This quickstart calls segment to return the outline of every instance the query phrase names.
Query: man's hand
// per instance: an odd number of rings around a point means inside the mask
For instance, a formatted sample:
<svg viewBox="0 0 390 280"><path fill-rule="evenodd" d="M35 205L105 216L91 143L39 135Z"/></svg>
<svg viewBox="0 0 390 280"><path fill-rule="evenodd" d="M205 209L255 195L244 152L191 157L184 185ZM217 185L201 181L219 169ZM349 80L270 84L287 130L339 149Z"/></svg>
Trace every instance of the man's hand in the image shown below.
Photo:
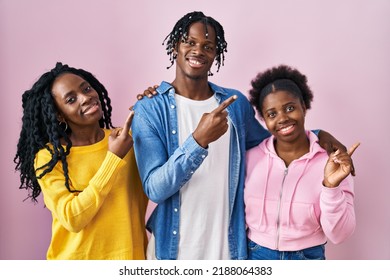
<svg viewBox="0 0 390 280"><path fill-rule="evenodd" d="M338 150L341 152L347 152L347 148L340 142L334 137L329 133L321 129L318 136L319 140L319 144L322 148L326 150L328 154L329 155ZM352 166L351 175L355 177L355 169L352 160L351 164Z"/></svg>
<svg viewBox="0 0 390 280"><path fill-rule="evenodd" d="M330 155L324 170L324 178L323 185L330 188L337 187L340 183L343 180L351 173L352 169L352 160L351 156L360 144L361 143L356 143L346 152L342 152L338 150Z"/></svg>
<svg viewBox="0 0 390 280"><path fill-rule="evenodd" d="M197 127L193 133L193 136L197 143L204 148L208 147L209 143L213 142L220 138L224 134L225 134L228 128L228 120L227 118L228 114L225 109L237 99L236 95L229 98L223 102L215 109L212 112L203 114L203 115Z"/></svg>

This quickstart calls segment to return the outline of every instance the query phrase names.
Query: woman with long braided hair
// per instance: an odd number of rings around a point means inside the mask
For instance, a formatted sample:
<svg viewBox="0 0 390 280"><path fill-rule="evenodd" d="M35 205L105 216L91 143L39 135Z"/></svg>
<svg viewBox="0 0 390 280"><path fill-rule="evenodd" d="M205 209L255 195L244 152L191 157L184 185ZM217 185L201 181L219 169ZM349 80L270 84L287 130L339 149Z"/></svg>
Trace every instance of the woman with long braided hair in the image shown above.
<svg viewBox="0 0 390 280"><path fill-rule="evenodd" d="M147 201L143 192L136 165L132 147L133 141L129 131L134 112L130 112L123 128L114 128L111 119L111 102L106 89L92 74L84 70L57 63L51 71L44 73L22 97L23 109L22 127L15 157L16 170L20 172L20 189L28 189L28 197L35 202L42 191L45 205L52 213L52 237L46 259L145 259L146 234L144 227L144 217Z"/></svg>

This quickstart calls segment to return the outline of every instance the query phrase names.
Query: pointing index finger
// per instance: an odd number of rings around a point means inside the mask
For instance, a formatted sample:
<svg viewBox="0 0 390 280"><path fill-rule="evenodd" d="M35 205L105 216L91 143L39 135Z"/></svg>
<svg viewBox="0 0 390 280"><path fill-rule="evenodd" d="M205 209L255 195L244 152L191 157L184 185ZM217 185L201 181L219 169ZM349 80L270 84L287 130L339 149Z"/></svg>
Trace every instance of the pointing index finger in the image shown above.
<svg viewBox="0 0 390 280"><path fill-rule="evenodd" d="M352 155L357 148L360 144L360 142L358 142L353 145L352 146L348 151L349 152L347 152L349 156L353 156Z"/></svg>
<svg viewBox="0 0 390 280"><path fill-rule="evenodd" d="M219 113L223 111L224 110L238 98L237 95L234 95L230 97L220 104L217 108L212 111L214 113Z"/></svg>
<svg viewBox="0 0 390 280"><path fill-rule="evenodd" d="M134 112L135 111L131 110L125 122L123 129L121 133L123 134L124 133L128 134L129 132L130 127L132 122L132 120L134 116Z"/></svg>

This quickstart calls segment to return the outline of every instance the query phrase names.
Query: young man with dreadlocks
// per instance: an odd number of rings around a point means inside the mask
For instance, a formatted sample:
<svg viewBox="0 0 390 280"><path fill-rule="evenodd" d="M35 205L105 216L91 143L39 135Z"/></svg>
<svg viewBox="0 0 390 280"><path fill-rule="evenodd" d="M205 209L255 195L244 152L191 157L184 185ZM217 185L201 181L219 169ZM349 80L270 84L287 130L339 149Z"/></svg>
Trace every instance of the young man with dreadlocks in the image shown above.
<svg viewBox="0 0 390 280"><path fill-rule="evenodd" d="M129 131L133 116L130 112L123 128L114 128L111 121L111 102L104 86L89 72L58 63L55 68L41 76L30 90L25 91L22 98L23 104L22 128L15 158L16 170L20 171L21 189L29 190L29 197L35 202L42 191L45 205L52 213L52 238L47 253L47 259L144 259L147 239L144 225L144 221L147 199L143 192L135 161L134 153L132 147L133 141Z"/></svg>
<svg viewBox="0 0 390 280"><path fill-rule="evenodd" d="M208 81L212 64L216 60L217 72L224 61L224 54L227 50L223 27L214 19L205 15L201 12L193 12L187 14L178 21L169 35L164 40L171 64L168 68L176 62L176 78L170 83L164 81L156 89L155 98L138 100L134 108L135 114L132 126L137 163L146 195L157 204L146 225L151 234L148 249L147 258L168 259L247 259L247 245L243 195L245 172L245 151L257 145L270 134L260 124L255 117L254 110L245 96L237 90L220 87ZM143 94L148 95L155 90L149 87ZM329 135L328 139L336 140Z"/></svg>

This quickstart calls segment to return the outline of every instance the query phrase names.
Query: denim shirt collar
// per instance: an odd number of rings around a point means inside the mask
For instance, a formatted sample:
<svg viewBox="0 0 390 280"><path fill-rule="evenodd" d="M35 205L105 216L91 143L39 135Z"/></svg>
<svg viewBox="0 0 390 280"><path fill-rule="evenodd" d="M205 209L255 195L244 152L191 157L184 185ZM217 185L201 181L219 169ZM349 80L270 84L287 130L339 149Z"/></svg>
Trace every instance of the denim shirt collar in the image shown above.
<svg viewBox="0 0 390 280"><path fill-rule="evenodd" d="M208 83L212 90L216 95L218 100L220 99L220 97L218 98L219 95L226 96L229 94L225 91L225 89L217 85L210 82L208 82ZM156 90L159 94L167 94L171 91L170 90L174 88L171 84L165 81L164 80Z"/></svg>

